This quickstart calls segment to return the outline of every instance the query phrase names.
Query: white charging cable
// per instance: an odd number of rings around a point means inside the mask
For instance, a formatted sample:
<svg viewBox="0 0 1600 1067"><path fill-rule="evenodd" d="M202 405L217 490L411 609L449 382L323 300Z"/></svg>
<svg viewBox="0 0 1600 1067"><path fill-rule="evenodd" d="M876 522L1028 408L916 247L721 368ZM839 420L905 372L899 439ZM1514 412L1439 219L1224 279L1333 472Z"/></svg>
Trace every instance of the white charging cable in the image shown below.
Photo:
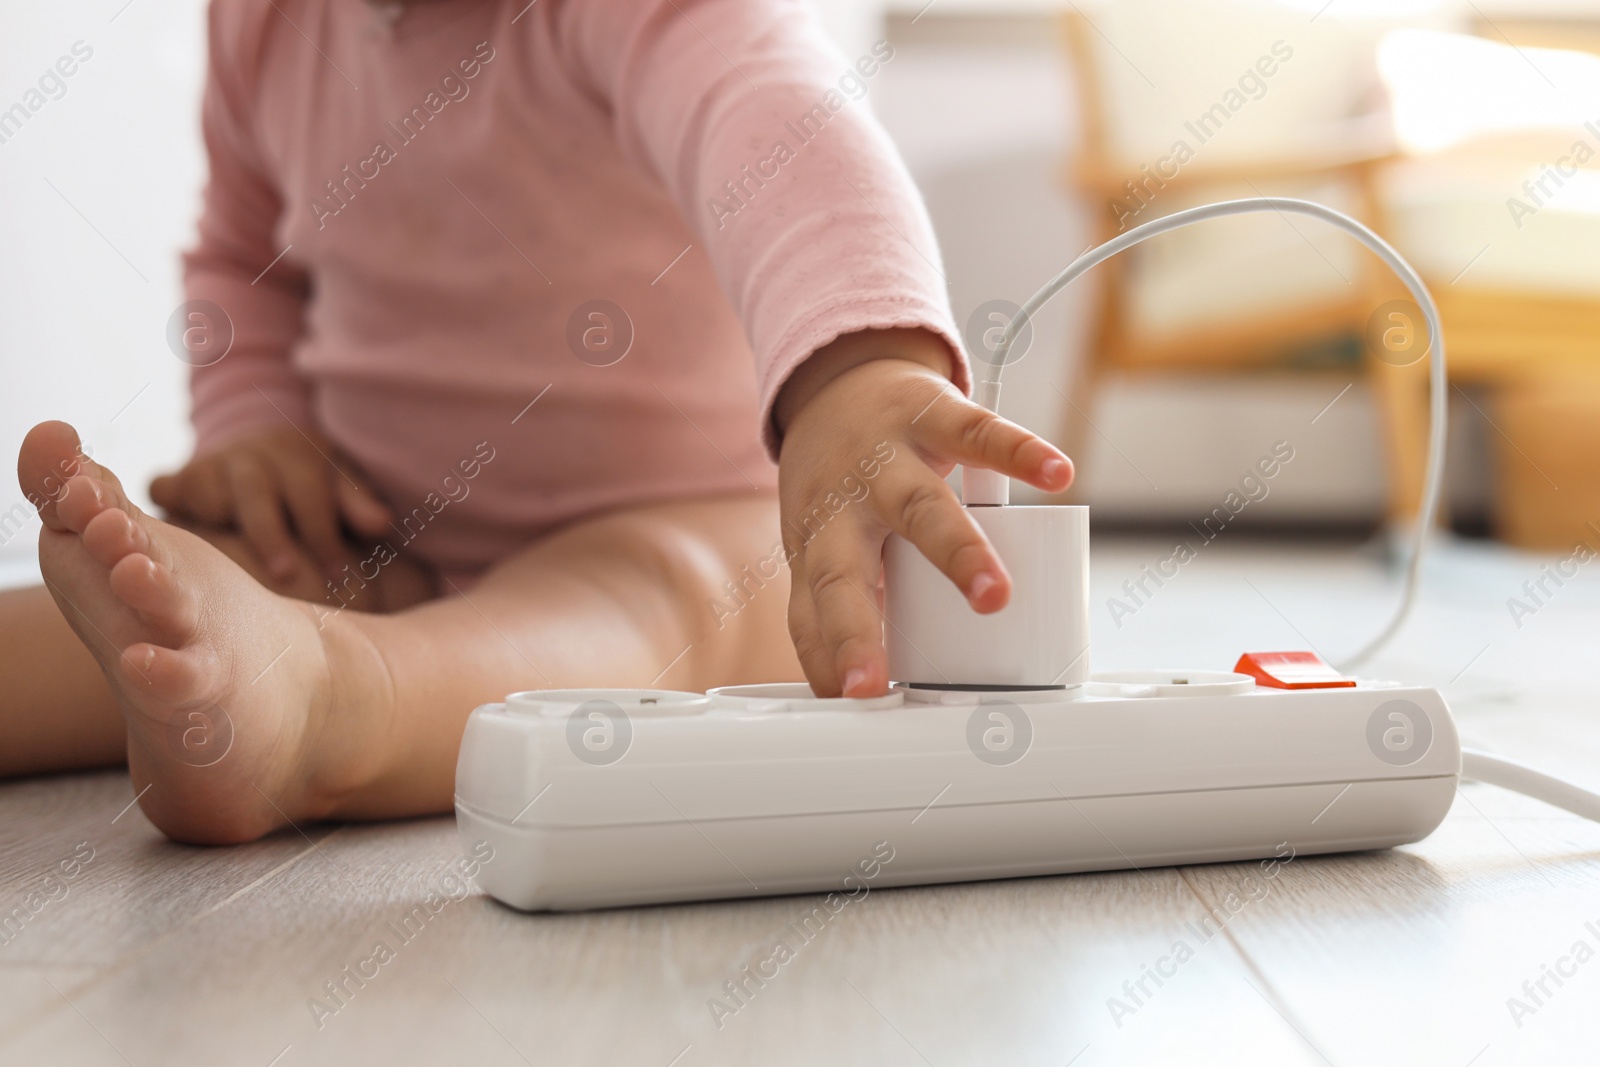
<svg viewBox="0 0 1600 1067"><path fill-rule="evenodd" d="M1392 639L1412 612L1420 580L1421 567L1442 492L1448 401L1445 351L1441 324L1436 304L1421 277L1395 249L1360 221L1322 204L1293 198L1262 197L1217 203L1180 211L1141 225L1083 254L1033 294L1007 325L975 388L974 401L998 414L1000 379L1014 341L1041 307L1066 286L1107 259L1154 236L1215 218L1260 212L1291 213L1319 218L1353 235L1376 254L1406 286L1421 311L1428 329L1426 354L1431 352L1430 381L1430 436L1421 506L1399 604L1389 622L1373 640L1337 665L1345 670L1365 662ZM1002 474L974 468L963 468L963 502L969 505L1004 505L1009 501L1009 482Z"/></svg>
<svg viewBox="0 0 1600 1067"><path fill-rule="evenodd" d="M1430 369L1430 433L1422 500L1400 601L1390 621L1374 639L1338 665L1344 669L1361 664L1387 644L1404 624L1414 606L1424 557L1442 493L1448 402L1445 346L1438 308L1421 277L1393 247L1358 220L1318 203L1290 198L1265 197L1216 203L1181 211L1139 226L1083 254L1031 296L1006 327L983 376L976 384L975 401L997 414L1001 374L1013 343L1035 314L1052 297L1083 274L1113 256L1156 235L1214 218L1262 212L1293 213L1319 218L1353 235L1374 252L1407 287L1426 321ZM1518 763L1477 750L1462 749L1462 777L1491 784L1533 797L1591 820L1600 821L1600 795ZM969 505L1005 505L1010 498L1007 477L976 468L963 468L963 501Z"/></svg>

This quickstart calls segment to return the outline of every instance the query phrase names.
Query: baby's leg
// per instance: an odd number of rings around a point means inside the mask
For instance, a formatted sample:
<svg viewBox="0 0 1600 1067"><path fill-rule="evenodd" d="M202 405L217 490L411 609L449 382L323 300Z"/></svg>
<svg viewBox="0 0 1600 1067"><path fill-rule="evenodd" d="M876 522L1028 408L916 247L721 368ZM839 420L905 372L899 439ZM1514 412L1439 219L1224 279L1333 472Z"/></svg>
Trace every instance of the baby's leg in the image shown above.
<svg viewBox="0 0 1600 1067"><path fill-rule="evenodd" d="M400 613L351 620L381 653L389 673L386 741L369 749L372 761L361 788L342 801L336 814L362 818L446 812L452 807L455 764L466 716L475 706L523 689L583 687L653 687L701 691L714 686L804 679L787 630L789 573L781 555L776 494L752 493L636 506L575 523L524 549L493 568L470 588Z"/></svg>
<svg viewBox="0 0 1600 1067"><path fill-rule="evenodd" d="M385 817L448 811L461 728L472 706L520 688L585 685L656 685L700 689L715 684L800 677L786 631L787 573L765 581L777 544L776 506L770 494L641 507L572 526L499 565L467 592L387 615L332 613L269 591L208 542L133 509L108 471L88 462L60 498L42 510L41 567L62 613L103 670L125 718L130 769L145 812L168 834L184 840L215 843L249 840L291 821L329 817ZM19 465L25 490L34 491L77 447L69 427L46 423L28 435ZM182 741L194 729L218 740L201 760ZM742 600L728 596L729 581L743 584Z"/></svg>
<svg viewBox="0 0 1600 1067"><path fill-rule="evenodd" d="M126 728L117 703L95 660L68 624L45 586L0 591L0 705L0 777L109 766L125 761Z"/></svg>

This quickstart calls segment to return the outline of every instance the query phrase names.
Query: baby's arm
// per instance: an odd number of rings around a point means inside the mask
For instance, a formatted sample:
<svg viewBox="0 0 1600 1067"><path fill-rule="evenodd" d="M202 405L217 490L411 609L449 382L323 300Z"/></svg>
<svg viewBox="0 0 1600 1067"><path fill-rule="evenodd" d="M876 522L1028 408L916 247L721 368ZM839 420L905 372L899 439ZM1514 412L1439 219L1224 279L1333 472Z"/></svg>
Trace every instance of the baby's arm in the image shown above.
<svg viewBox="0 0 1600 1067"><path fill-rule="evenodd" d="M333 467L331 447L313 429L309 388L290 363L290 352L302 333L309 281L274 239L285 207L262 159L254 134L254 46L261 28L242 23L271 7L213 4L208 20L209 68L202 106L202 127L210 168L196 244L184 257L186 347L191 365L192 418L197 434L195 458L179 471L155 480L151 499L175 516L240 530L277 577L286 578L297 568L296 539L327 569L335 569L345 552L338 528L341 515L360 531L379 533L388 521L385 508L352 470Z"/></svg>
<svg viewBox="0 0 1600 1067"><path fill-rule="evenodd" d="M611 104L624 150L668 187L704 245L755 349L763 406L762 433L780 465L780 494L793 578L789 625L808 678L819 693L863 696L882 692L888 680L876 595L884 537L893 529L912 541L961 588L976 611L998 611L1009 598L1010 581L998 557L941 479L958 462L999 470L1049 491L1063 490L1073 477L1070 461L1050 444L967 401L970 378L951 320L935 242L920 198L888 139L858 101L894 52L882 41L866 56L842 58L823 39L804 0L570 0L554 13L563 49L581 81ZM804 520L861 481L865 463L876 472L867 496L838 512L813 536Z"/></svg>

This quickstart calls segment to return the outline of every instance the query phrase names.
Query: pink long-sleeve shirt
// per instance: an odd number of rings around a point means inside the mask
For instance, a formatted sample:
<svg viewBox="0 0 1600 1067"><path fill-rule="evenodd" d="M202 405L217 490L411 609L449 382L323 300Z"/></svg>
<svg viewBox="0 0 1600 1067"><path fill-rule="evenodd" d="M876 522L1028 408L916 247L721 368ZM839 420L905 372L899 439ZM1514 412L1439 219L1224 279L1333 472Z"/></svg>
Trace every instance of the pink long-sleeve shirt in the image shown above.
<svg viewBox="0 0 1600 1067"><path fill-rule="evenodd" d="M317 427L361 466L400 517L409 549L445 570L471 574L567 520L629 503L774 485L771 403L787 375L822 344L862 328L921 325L946 337L967 387L930 225L901 161L862 103L894 52L883 42L861 57L843 57L822 39L802 0L432 0L382 12L363 0L213 0L203 126L211 167L196 247L184 258L187 293L232 340L226 355L191 376L197 452L285 422Z"/></svg>

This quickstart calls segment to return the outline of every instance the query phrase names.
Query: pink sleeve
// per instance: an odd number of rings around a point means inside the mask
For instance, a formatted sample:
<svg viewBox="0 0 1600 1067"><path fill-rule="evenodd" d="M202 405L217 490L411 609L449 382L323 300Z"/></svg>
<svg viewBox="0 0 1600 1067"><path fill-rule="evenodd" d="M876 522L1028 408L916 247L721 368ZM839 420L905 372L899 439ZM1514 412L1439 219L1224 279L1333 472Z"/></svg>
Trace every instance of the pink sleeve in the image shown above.
<svg viewBox="0 0 1600 1067"><path fill-rule="evenodd" d="M558 41L576 79L610 106L624 152L666 185L705 247L755 350L764 442L775 457L778 444L770 413L777 392L794 369L820 347L841 335L866 328L921 326L938 333L952 348L956 386L969 392L971 378L952 321L935 239L920 197L889 138L866 112L863 98L894 51L883 41L862 57L843 58L823 37L804 0L569 0L556 16Z"/></svg>
<svg viewBox="0 0 1600 1067"><path fill-rule="evenodd" d="M210 168L195 245L182 259L187 301L205 301L221 309L231 323L233 344L218 362L192 368L190 382L197 455L229 439L289 421L304 425L310 422L310 388L290 365L291 350L301 334L309 280L282 259L266 270L283 249L275 247L274 233L284 204L269 178L254 139L250 85L263 43L264 27L243 25L252 15L247 4L214 0L209 15L209 68L202 103L202 127Z"/></svg>

